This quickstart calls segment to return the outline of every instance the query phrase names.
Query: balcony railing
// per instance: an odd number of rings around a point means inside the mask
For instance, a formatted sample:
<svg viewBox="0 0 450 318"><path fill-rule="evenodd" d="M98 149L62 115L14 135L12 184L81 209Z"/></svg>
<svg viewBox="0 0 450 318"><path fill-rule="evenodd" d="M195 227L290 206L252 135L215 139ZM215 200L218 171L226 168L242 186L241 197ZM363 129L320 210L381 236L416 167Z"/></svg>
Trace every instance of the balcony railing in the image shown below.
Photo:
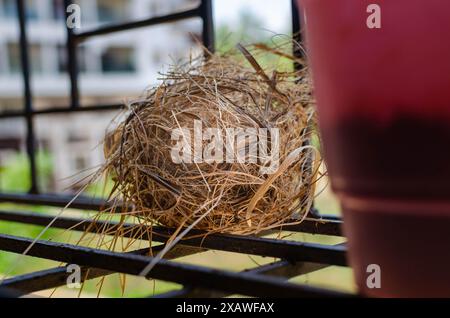
<svg viewBox="0 0 450 318"><path fill-rule="evenodd" d="M290 278L308 274L332 266L347 266L345 245L324 245L264 237L279 230L283 231L341 237L342 221L338 218L324 216L314 210L313 217L298 225L285 227L255 236L243 236L219 234L208 235L194 230L195 238L184 239L150 271L147 277L181 284L183 288L156 297L222 297L235 294L262 297L327 297L352 296L342 292L288 282ZM15 117L25 118L27 125L27 152L29 157L31 186L29 193L17 194L0 193L0 202L10 202L26 206L35 205L53 207L64 207L73 199L69 195L39 194L35 154L35 139L33 118L42 114L101 111L121 108L122 105L80 105L76 46L88 38L200 16L203 22L202 37L204 45L212 51L214 47L214 32L211 0L202 0L197 8L182 12L126 23L102 27L78 33L68 28L67 52L69 61L68 75L71 83L71 104L64 108L33 110L26 24L25 1L17 0L20 29L20 45L25 105L22 111L0 114L0 120ZM164 244L152 248L152 254L149 248L128 253L120 253L43 240L0 234L0 250L20 254L26 252L29 256L82 266L84 281L117 273L136 275L152 260L150 256L159 251ZM203 253L210 250L223 251L276 258L274 262L241 272L234 272L176 262L176 258ZM20 296L65 285L68 274L66 265L5 279L0 287L0 295ZM48 214L2 210L0 214L0 220L67 230L71 232L95 231L98 227L114 230L116 222L99 222L93 223L82 218L60 217L54 220L54 215ZM99 199L80 197L71 204L71 209L88 210L99 210L108 204ZM153 227L151 241L165 243L173 230L163 227ZM292 22L294 34L299 34L300 26L295 0L292 0ZM126 235L132 238L134 234L131 223ZM66 7L71 2L65 1Z"/></svg>

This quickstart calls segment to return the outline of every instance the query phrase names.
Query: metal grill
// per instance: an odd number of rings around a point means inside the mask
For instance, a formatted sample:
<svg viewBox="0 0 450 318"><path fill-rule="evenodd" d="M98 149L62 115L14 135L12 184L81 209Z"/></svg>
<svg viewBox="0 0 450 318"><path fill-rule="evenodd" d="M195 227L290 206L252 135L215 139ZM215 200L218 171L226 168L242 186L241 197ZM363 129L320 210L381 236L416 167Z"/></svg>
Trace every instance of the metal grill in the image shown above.
<svg viewBox="0 0 450 318"><path fill-rule="evenodd" d="M262 297L323 297L352 296L347 293L287 282L291 278L321 270L329 266L347 266L345 245L327 245L268 238L264 237L265 233L260 236L242 236L219 234L205 235L198 231L193 231L194 237L183 240L150 271L147 277L181 284L183 288L156 297L222 297L235 294ZM30 164L31 187L29 193L19 194L0 193L0 202L10 202L25 205L36 205L52 207L64 207L72 200L72 196L40 194L37 182L37 172L35 160L35 137L33 123L34 117L44 114L102 111L120 109L124 105L80 105L78 84L77 45L88 38L200 16L203 22L202 37L204 45L212 51L214 47L214 32L211 0L202 0L198 7L187 11L150 18L145 20L108 26L78 33L68 28L67 53L69 61L68 73L71 85L71 103L65 108L49 108L42 110L34 110L32 103L25 8L25 0L18 0L17 5L20 28L20 47L24 88L25 106L22 111L2 113L0 119L19 117L25 118L27 125L27 152ZM68 244L39 240L26 254L35 257L82 266L83 279L88 280L117 273L136 275L153 259L149 256L150 248L127 253L118 253ZM223 251L276 258L274 262L241 272L235 272L176 262L177 258L205 252L209 250ZM113 222L99 221L93 223L84 219L61 217L55 220L53 215L38 214L24 211L0 211L0 220L32 225L46 226L78 232L93 231L100 228L112 230L119 225ZM64 285L68 274L65 265L6 279L0 287L0 294L19 296ZM307 219L302 224L282 227L282 231L325 235L341 237L342 222L339 218L322 215L314 211L314 218ZM0 234L0 250L20 254L28 248L34 239ZM71 208L82 210L98 210L106 207L108 203L99 199L80 197L71 204ZM152 237L142 237L156 242L165 243L172 230L164 227L152 227ZM295 0L292 0L292 24L294 33L298 33L300 27ZM130 223L126 236L135 237L134 228ZM162 248L163 244L152 248L155 254ZM72 2L65 0L65 7Z"/></svg>

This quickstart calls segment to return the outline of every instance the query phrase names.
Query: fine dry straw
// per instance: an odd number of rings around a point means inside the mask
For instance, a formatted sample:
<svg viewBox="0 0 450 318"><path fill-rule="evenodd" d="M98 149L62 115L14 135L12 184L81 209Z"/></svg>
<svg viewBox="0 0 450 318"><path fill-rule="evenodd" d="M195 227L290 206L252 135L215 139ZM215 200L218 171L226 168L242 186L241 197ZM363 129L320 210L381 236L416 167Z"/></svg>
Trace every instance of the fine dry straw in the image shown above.
<svg viewBox="0 0 450 318"><path fill-rule="evenodd" d="M141 100L130 105L125 119L106 136L104 146L106 162L97 175L106 174L112 178L114 186L110 196L113 207L98 214L97 219L111 212L121 215L119 224L132 223L142 229L134 240L138 240L150 233L153 225L162 225L174 229L175 233L169 240L173 245L193 228L210 233L225 233L250 235L304 220L314 200L315 186L319 173L320 158L311 141L315 132L316 122L315 109L312 101L310 79L303 60L286 53L286 43L275 48L260 44L247 47L238 46L237 50L223 54L211 54L191 60L183 65L172 66L168 72L162 75L162 84L149 90ZM174 163L172 151L177 141L172 139L172 131L182 128L193 137L197 131L195 121L202 123L203 129L218 128L222 135L214 137L226 141L228 128L245 130L250 128L256 130L256 139L245 139L245 145L234 144L226 149L235 158L244 154L244 160L232 162L205 162L194 157L194 163ZM251 157L249 149L263 137L261 131L269 131L275 128L279 131L279 143L269 134L268 141L268 152L279 146L279 168L272 173L262 173L269 162L262 152L257 152L256 157ZM115 236L113 246L123 233L118 225L113 233L105 231L99 234ZM260 61L270 56L278 65L263 65ZM294 62L301 66L297 71L290 67L279 68L280 63L285 66ZM201 149L206 149L211 140L202 140Z"/></svg>

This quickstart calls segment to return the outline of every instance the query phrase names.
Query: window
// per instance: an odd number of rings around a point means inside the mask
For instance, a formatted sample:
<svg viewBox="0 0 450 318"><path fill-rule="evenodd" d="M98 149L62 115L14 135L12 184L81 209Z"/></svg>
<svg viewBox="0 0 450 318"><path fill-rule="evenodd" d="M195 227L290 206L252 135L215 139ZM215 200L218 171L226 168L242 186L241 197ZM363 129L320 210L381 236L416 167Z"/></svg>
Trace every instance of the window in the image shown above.
<svg viewBox="0 0 450 318"><path fill-rule="evenodd" d="M58 72L60 73L64 73L68 71L68 67L67 69L68 63L68 54L67 50L65 46L61 44L60 43L57 47L58 55Z"/></svg>
<svg viewBox="0 0 450 318"><path fill-rule="evenodd" d="M59 73L63 73L68 72L68 54L66 46L62 44L57 45L58 55L58 71ZM83 73L87 72L87 63L86 61L87 57L86 48L82 46L78 46L77 48L78 68L81 73Z"/></svg>
<svg viewBox="0 0 450 318"><path fill-rule="evenodd" d="M8 73L8 68L7 64L8 62L6 59L6 47L1 44L0 45L0 75L3 75Z"/></svg>
<svg viewBox="0 0 450 318"><path fill-rule="evenodd" d="M127 19L129 15L128 12L128 6L130 3L129 1L121 0L98 0L98 18L100 22L105 22L109 23L114 22L123 21Z"/></svg>
<svg viewBox="0 0 450 318"><path fill-rule="evenodd" d="M200 1L198 0L185 0L181 1L167 0L150 0L149 3L149 10L151 15L156 16L168 14L192 9L199 5Z"/></svg>
<svg viewBox="0 0 450 318"><path fill-rule="evenodd" d="M6 18L17 18L17 1L15 0L0 0L0 16ZM37 20L38 18L38 9L37 5L36 0L28 0L25 2L26 8L26 17L30 20Z"/></svg>
<svg viewBox="0 0 450 318"><path fill-rule="evenodd" d="M36 74L40 74L43 72L42 61L42 56L41 45L37 44L33 44L29 46L29 55L31 66L32 73Z"/></svg>
<svg viewBox="0 0 450 318"><path fill-rule="evenodd" d="M89 166L87 158L84 156L79 155L74 158L73 169L74 167L75 171L82 171L88 168L89 168Z"/></svg>
<svg viewBox="0 0 450 318"><path fill-rule="evenodd" d="M11 18L15 18L17 17L16 4L16 0L0 0L0 12L3 18L4 17Z"/></svg>
<svg viewBox="0 0 450 318"><path fill-rule="evenodd" d="M37 1L33 0L27 0L25 4L26 4L26 16L29 21L36 20L38 19L38 14Z"/></svg>
<svg viewBox="0 0 450 318"><path fill-rule="evenodd" d="M65 13L64 0L54 0L52 1L53 19L59 21L66 19L65 18Z"/></svg>
<svg viewBox="0 0 450 318"><path fill-rule="evenodd" d="M19 45L16 43L8 43L7 46L8 58L9 72L13 74L16 74L21 72L21 65L20 54Z"/></svg>
<svg viewBox="0 0 450 318"><path fill-rule="evenodd" d="M135 72L136 70L134 59L134 51L132 48L120 47L110 47L106 52L102 54L102 71L106 73L111 72Z"/></svg>
<svg viewBox="0 0 450 318"><path fill-rule="evenodd" d="M72 144L80 143L84 143L88 142L88 138L79 133L81 131L73 130L69 132L67 139L67 143Z"/></svg>
<svg viewBox="0 0 450 318"><path fill-rule="evenodd" d="M20 73L22 68L21 61L21 56L19 47L18 43L8 43L7 45L8 57L9 71L11 74L15 74ZM30 44L28 52L31 65L31 69L32 73L37 74L41 74L43 70L42 65L41 54L42 54L41 50L41 46L38 44Z"/></svg>
<svg viewBox="0 0 450 318"><path fill-rule="evenodd" d="M11 150L20 151L21 146L21 142L20 138L12 137L3 137L1 138L0 139L0 150Z"/></svg>

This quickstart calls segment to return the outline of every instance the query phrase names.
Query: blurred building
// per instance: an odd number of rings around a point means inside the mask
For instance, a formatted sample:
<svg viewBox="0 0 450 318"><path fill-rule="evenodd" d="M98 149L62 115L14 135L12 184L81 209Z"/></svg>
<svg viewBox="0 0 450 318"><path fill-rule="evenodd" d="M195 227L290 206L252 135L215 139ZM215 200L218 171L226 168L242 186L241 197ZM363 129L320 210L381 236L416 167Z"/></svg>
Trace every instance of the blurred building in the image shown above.
<svg viewBox="0 0 450 318"><path fill-rule="evenodd" d="M166 65L188 55L201 28L201 21L189 20L182 22L140 29L92 39L82 44L78 50L78 62L80 70L80 89L82 105L95 105L121 102L137 97L147 88L157 81L159 71ZM39 109L50 107L68 107L70 86L67 71L66 31L63 0L26 0L27 6L29 53L32 71L32 87L34 98L34 108ZM102 162L101 147L97 147L105 132L106 127L113 117L113 113L102 112L71 115L50 115L36 117L36 126L39 147L52 154L54 171L52 191L60 191L69 186L72 181L63 179L84 169L98 165ZM19 44L19 33L16 10L16 0L0 0L0 111L18 110L23 108L23 88ZM191 0L78 0L81 10L82 31L101 25L142 19L188 9L197 5L197 1ZM5 119L0 122L0 166L7 161L11 154L24 149L25 125L22 119Z"/></svg>

